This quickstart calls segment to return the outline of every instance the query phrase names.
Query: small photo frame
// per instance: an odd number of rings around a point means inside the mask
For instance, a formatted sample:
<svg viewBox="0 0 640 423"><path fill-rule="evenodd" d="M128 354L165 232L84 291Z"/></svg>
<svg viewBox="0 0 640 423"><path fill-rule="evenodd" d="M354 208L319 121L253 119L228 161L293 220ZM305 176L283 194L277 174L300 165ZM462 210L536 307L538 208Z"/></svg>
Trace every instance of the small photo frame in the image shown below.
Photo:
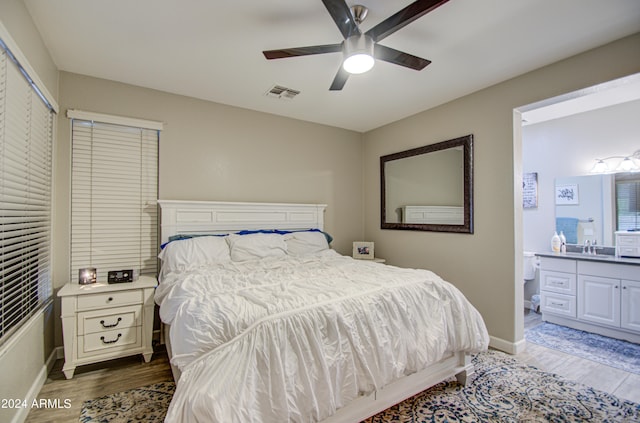
<svg viewBox="0 0 640 423"><path fill-rule="evenodd" d="M97 277L97 269L95 268L81 268L79 270L78 283L82 285L84 285L96 283Z"/></svg>
<svg viewBox="0 0 640 423"><path fill-rule="evenodd" d="M555 185L555 201L556 205L575 205L579 204L578 188L578 184L570 184L566 185Z"/></svg>
<svg viewBox="0 0 640 423"><path fill-rule="evenodd" d="M358 259L365 259L374 260L374 242L364 242L360 241L358 242L353 242L353 258Z"/></svg>

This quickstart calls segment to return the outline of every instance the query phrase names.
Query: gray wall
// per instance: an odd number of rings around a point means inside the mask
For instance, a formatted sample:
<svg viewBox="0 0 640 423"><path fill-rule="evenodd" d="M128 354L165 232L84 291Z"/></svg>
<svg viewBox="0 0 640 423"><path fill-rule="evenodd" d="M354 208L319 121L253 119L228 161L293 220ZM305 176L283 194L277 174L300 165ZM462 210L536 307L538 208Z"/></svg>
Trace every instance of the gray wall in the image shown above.
<svg viewBox="0 0 640 423"><path fill-rule="evenodd" d="M523 345L523 289L520 276L522 263L522 195L521 191L522 159L520 129L514 127L514 108L638 72L640 68L640 33L632 36L532 72L366 133L364 154L365 190L365 237L376 243L376 254L387 259L389 264L431 269L460 288L483 315L494 344L504 347ZM474 213L475 231L474 235L380 230L379 156L384 155L469 134L474 134Z"/></svg>
<svg viewBox="0 0 640 423"><path fill-rule="evenodd" d="M58 252L54 268L54 285L56 290L68 282L69 264L70 122L64 115L68 108L161 121L166 124L160 135L159 164L159 198L166 199L311 203L326 203L325 229L335 237L332 246L340 253L350 254L352 242L363 238L362 209L362 134L355 132L214 103L96 78L60 72L60 108L62 112L59 119L56 161L56 192L55 207L58 217L54 225L58 234L53 247Z"/></svg>

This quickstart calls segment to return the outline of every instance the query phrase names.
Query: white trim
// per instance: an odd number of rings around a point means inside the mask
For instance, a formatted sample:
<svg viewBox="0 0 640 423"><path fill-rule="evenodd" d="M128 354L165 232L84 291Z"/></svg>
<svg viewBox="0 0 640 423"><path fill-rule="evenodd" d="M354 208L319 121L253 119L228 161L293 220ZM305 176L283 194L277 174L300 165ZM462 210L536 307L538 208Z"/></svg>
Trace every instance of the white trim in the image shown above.
<svg viewBox="0 0 640 423"><path fill-rule="evenodd" d="M86 111L72 109L68 109L66 113L67 118L72 119L76 119L106 123L148 129L156 130L160 131L163 130L163 122L140 119L122 116L112 115Z"/></svg>
<svg viewBox="0 0 640 423"><path fill-rule="evenodd" d="M489 347L511 354L516 355L524 351L526 347L526 340L522 339L518 341L514 342L507 341L501 338L498 338L494 336L490 336Z"/></svg>
<svg viewBox="0 0 640 423"><path fill-rule="evenodd" d="M49 103L55 113L58 113L59 106L53 95L49 91L37 74L34 68L30 64L26 56L22 52L15 41L1 21L0 22L0 37L11 52L11 53L30 77L37 88Z"/></svg>
<svg viewBox="0 0 640 423"><path fill-rule="evenodd" d="M51 353L45 362L31 386L24 399L25 399L26 404L32 404L37 397L46 381L48 373L52 370L56 360L64 357L63 347L58 347L53 349ZM30 407L24 407L19 409L17 413L12 417L11 423L23 423L26 419L31 409Z"/></svg>
<svg viewBox="0 0 640 423"><path fill-rule="evenodd" d="M29 390L25 396L24 400L28 407L22 407L18 408L11 421L11 423L23 423L26 419L31 409L30 405L33 403L45 382L47 377L47 366L43 365L38 374L36 378L33 382Z"/></svg>

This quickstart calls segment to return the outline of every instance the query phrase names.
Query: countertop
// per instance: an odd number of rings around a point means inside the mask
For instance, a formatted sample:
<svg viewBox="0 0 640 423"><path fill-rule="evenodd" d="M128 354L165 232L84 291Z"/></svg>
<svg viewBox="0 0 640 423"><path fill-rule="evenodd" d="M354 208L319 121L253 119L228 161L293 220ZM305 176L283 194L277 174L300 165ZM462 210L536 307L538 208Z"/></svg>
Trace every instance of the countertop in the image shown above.
<svg viewBox="0 0 640 423"><path fill-rule="evenodd" d="M537 256L554 258L579 260L590 261L596 261L610 263L628 264L635 265L640 265L640 258L616 257L615 255L595 254L596 255L573 252L560 253L546 252L536 253Z"/></svg>

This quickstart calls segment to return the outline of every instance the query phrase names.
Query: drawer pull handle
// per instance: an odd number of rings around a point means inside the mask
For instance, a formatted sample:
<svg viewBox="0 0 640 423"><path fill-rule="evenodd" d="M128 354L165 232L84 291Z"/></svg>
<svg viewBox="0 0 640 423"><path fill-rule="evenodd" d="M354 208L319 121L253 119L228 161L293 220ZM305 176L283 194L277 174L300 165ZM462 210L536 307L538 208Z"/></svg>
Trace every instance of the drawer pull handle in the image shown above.
<svg viewBox="0 0 640 423"><path fill-rule="evenodd" d="M109 324L105 325L105 321L103 320L100 321L101 324L103 328L112 328L118 326L118 325L122 320L121 316L120 318L119 316L115 324Z"/></svg>
<svg viewBox="0 0 640 423"><path fill-rule="evenodd" d="M107 301L109 302L113 301L113 297L109 297Z"/></svg>
<svg viewBox="0 0 640 423"><path fill-rule="evenodd" d="M565 304L561 303L551 302L551 305L558 306L562 306Z"/></svg>
<svg viewBox="0 0 640 423"><path fill-rule="evenodd" d="M104 345L105 344L112 344L117 342L122 335L122 334L119 333L116 339L108 341L106 341L104 336L100 336L102 337L100 338Z"/></svg>

